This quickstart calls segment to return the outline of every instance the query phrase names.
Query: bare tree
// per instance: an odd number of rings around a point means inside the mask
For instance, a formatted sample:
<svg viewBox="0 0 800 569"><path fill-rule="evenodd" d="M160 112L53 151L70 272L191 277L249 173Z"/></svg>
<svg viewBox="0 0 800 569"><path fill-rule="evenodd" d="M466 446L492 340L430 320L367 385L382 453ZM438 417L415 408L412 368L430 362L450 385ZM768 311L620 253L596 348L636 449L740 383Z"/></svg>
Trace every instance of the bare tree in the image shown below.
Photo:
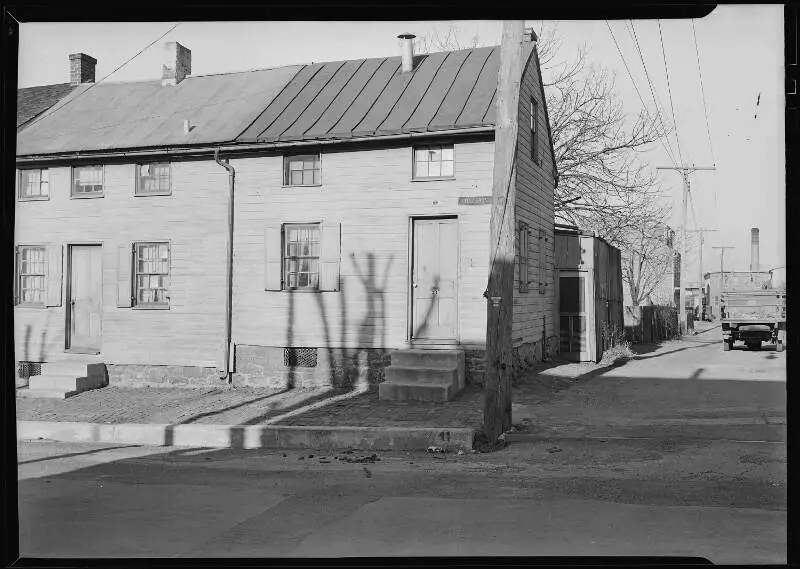
<svg viewBox="0 0 800 569"><path fill-rule="evenodd" d="M668 270L671 260L660 251L665 248L663 237L655 228L664 226L670 210L661 203L661 187L655 172L640 160L640 154L665 138L671 130L662 116L643 110L633 117L626 115L622 99L616 92L614 79L603 66L587 63L587 47L583 45L571 61L559 59L562 43L556 26L542 23L538 31L537 53L540 64L559 180L554 199L556 221L595 231L621 250L624 264L631 269L626 281L637 304L655 289ZM445 32L434 31L418 39L418 49L422 52L462 49L458 28L452 23ZM480 45L480 37L474 36L468 44L472 46Z"/></svg>

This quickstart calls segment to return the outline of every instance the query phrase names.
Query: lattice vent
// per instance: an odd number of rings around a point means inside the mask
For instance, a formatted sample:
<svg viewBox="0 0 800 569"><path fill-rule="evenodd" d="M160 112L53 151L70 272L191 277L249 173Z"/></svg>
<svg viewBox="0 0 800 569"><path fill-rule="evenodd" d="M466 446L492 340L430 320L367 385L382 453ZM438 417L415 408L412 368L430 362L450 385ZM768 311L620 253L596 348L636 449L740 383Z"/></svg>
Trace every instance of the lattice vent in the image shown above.
<svg viewBox="0 0 800 569"><path fill-rule="evenodd" d="M284 366L289 367L305 367L312 368L317 366L318 354L318 348L284 348Z"/></svg>
<svg viewBox="0 0 800 569"><path fill-rule="evenodd" d="M41 375L41 363L37 362L30 362L24 361L18 363L17 375L21 378L28 378L32 376L37 376Z"/></svg>

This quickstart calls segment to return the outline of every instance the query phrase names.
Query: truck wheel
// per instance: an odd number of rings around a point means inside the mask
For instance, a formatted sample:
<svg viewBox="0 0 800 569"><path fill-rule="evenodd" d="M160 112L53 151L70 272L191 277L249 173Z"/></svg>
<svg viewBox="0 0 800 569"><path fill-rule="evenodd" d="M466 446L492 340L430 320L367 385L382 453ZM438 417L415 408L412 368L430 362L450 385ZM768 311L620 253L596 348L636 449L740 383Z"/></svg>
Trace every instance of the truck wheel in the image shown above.
<svg viewBox="0 0 800 569"><path fill-rule="evenodd" d="M732 346L732 342L725 340L723 342L723 351L730 351Z"/></svg>
<svg viewBox="0 0 800 569"><path fill-rule="evenodd" d="M784 350L784 346L783 342L779 340L776 345L776 351L779 352L783 352Z"/></svg>

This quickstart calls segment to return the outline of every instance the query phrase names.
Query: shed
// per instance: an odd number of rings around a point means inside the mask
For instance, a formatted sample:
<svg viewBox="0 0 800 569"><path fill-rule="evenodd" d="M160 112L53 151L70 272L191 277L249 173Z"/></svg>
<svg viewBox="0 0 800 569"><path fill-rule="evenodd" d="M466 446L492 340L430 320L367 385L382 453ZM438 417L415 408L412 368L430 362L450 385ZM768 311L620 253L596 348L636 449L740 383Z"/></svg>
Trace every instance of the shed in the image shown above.
<svg viewBox="0 0 800 569"><path fill-rule="evenodd" d="M577 361L600 361L605 350L610 346L615 330L618 336L624 333L623 308L623 294L620 251L603 239L592 234L570 226L557 226L555 230L555 259L554 263L558 317L556 321L561 354L564 358Z"/></svg>

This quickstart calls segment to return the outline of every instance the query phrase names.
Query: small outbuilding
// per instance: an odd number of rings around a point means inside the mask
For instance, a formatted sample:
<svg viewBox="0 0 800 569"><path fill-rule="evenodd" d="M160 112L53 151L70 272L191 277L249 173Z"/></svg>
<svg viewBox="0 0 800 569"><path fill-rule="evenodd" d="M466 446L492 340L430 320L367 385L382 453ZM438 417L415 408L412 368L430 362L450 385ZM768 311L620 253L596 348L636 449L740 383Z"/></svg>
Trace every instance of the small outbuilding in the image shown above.
<svg viewBox="0 0 800 569"><path fill-rule="evenodd" d="M556 299L557 315L556 319L561 357L576 361L600 361L605 350L610 347L614 335L621 336L624 332L623 309L623 294L620 250L599 237L575 227L557 225L554 234Z"/></svg>

